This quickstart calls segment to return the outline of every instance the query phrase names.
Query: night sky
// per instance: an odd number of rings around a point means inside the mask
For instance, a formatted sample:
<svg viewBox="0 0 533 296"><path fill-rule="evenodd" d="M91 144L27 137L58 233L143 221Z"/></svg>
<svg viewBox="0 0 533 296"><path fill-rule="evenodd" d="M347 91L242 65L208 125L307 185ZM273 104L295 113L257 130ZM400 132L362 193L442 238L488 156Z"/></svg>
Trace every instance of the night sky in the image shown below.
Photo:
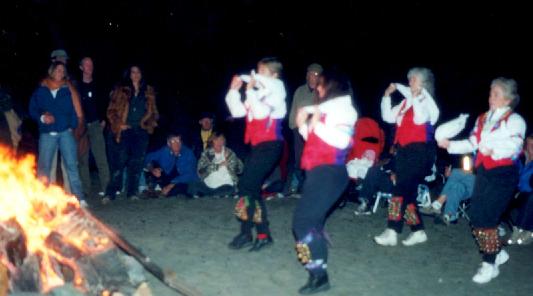
<svg viewBox="0 0 533 296"><path fill-rule="evenodd" d="M48 0L20 1L3 0L0 5L0 83L11 91L23 109L36 85L47 69L50 51L56 48L65 48L72 58L68 67L72 76L77 77L77 61L84 55L94 56L97 79L109 89L117 82L126 66L138 62L144 67L145 77L158 91L158 103L163 113L172 111L195 118L200 111L207 109L223 116L228 113L222 101L232 74L250 70L263 56L278 56L284 64L284 79L290 94L305 80L305 66L312 62L338 67L350 74L355 88L358 108L362 114L379 118L377 111L384 88L392 81L406 83L406 72L412 66L430 67L436 75L437 102L442 110L442 119L448 119L462 112L478 113L486 109L490 81L499 76L513 77L518 81L522 101L518 109L530 126L531 94L531 78L527 75L533 51L526 38L531 38L531 20L523 4L515 4L511 1L502 1L498 4L485 3L476 5L450 1L397 1L393 4L381 1L269 1L242 0L238 1L162 1L134 0L102 1Z"/></svg>

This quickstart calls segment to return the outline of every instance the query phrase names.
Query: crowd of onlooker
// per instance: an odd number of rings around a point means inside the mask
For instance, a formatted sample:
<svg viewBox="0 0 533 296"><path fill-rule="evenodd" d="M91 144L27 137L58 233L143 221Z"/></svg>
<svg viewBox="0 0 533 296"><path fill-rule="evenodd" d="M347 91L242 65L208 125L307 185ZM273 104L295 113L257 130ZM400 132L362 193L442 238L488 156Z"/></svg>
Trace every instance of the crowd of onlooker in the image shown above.
<svg viewBox="0 0 533 296"><path fill-rule="evenodd" d="M23 121L15 111L10 94L0 88L0 143L11 147L20 154L34 151L38 154L37 175L45 182L61 182L65 188L79 199L82 206L87 207L87 197L100 195L103 204L111 203L121 192L130 200L184 195L193 198L205 196L233 197L238 194L238 184L247 156L240 147L243 137L239 123L233 119L224 123L224 130L217 124L215 114L206 110L198 117L198 127L185 137L180 131L165 130L166 143L155 149L148 150L151 136L158 127L160 116L155 89L145 81L141 66L133 65L127 68L121 80L109 91L102 88L101 83L93 78L94 66L92 57L83 57L78 64L79 74L70 76L67 72L68 55L63 49L52 51L50 68L31 96L28 109L29 117L38 125L38 139L32 142L30 129L21 126ZM444 139L438 143L440 147L466 157L444 157L435 151L436 144L404 149L413 139L428 131L411 132L418 126L397 125L396 144L386 148L385 134L376 120L363 117L357 121L351 150L345 162L351 181L342 199L357 202L356 215L369 215L375 212L380 200L386 200L407 216L412 215L415 238L408 238L417 243L424 242L428 237L417 228L417 213L434 216L436 223L447 225L455 224L461 216L469 219L468 210L470 197L479 197L480 177L474 169L473 159L484 155L511 148L497 142L498 133L479 151L477 157L464 147L473 143L481 144L483 137L488 137L484 130L472 133L469 143ZM296 119L298 110L315 103L317 83L323 69L319 64L312 64L307 68L306 82L295 91L288 115L283 152L278 165L263 183L263 198L297 196L306 177L300 163L304 141L298 130ZM494 219L512 224L512 231L507 244L528 244L533 241L533 135L528 135L520 158L513 157L518 182L512 190L514 197L502 216ZM438 110L432 101L422 99L431 96L430 84L421 89L423 93L412 97L408 89L400 84L391 84L385 93L382 108L383 120L395 124L403 119L418 120L405 105L410 104L427 113L427 122L434 125L438 117ZM396 245L395 232L401 231L401 217L389 221L387 230L375 239L379 245ZM476 129L486 122L493 125L491 133L507 123L511 111L505 111L493 124L489 118L476 122ZM410 195L414 188L418 188L417 205L412 209L413 200L406 206L393 192L403 192L404 196ZM508 80L494 80L490 97L498 95L492 93L498 87L507 95L507 88L517 87ZM395 107L391 105L392 94L398 90L407 102ZM498 161L512 156L507 156L486 160L485 166L506 166ZM425 69L416 68L409 78L429 76ZM98 175L98 185L93 186L93 178ZM478 201L474 201L474 208L480 211ZM483 240L483 235L491 235L480 232L478 239ZM501 106L493 110L507 110Z"/></svg>

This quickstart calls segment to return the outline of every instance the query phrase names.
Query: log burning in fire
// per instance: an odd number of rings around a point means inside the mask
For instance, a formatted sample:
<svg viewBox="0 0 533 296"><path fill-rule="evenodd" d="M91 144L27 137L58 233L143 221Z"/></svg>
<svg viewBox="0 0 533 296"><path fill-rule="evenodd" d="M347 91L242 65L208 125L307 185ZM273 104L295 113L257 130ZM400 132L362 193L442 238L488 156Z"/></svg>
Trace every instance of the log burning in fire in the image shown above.
<svg viewBox="0 0 533 296"><path fill-rule="evenodd" d="M114 291L132 295L139 285L141 280L132 280L130 273L133 260L139 267L143 266L166 284L185 295L196 295L194 291L187 288L165 272L119 235L80 207L78 200L74 196L66 194L62 189L54 185L46 185L35 177L35 157L31 154L17 161L7 148L0 146L0 295L4 295L8 291L25 291L45 293L66 284L73 285L78 291L92 295L112 295ZM134 257L136 261L118 251L119 248ZM7 283L3 283L1 279L7 279Z"/></svg>

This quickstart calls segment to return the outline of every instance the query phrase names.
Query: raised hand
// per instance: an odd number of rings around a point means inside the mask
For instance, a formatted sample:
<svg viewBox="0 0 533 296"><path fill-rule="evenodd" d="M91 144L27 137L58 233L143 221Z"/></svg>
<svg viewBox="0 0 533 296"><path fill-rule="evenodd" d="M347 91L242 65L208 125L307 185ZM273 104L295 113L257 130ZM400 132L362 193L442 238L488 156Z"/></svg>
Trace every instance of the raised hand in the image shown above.
<svg viewBox="0 0 533 296"><path fill-rule="evenodd" d="M391 95L392 93L396 91L396 85L393 83L391 83L387 88L384 93L384 96L387 97Z"/></svg>

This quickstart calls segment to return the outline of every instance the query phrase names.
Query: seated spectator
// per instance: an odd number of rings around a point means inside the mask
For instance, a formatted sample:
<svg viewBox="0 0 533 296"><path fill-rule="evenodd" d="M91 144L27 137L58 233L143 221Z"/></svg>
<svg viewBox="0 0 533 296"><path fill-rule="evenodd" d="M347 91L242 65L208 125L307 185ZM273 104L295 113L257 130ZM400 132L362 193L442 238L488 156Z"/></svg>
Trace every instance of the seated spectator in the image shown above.
<svg viewBox="0 0 533 296"><path fill-rule="evenodd" d="M167 145L162 147L158 150L147 154L145 160L145 177L148 189L143 193L143 198L156 197L160 194L167 197L182 194L186 194L190 183L197 182L198 178L196 171L196 160L191 149L182 144L180 135L170 134L167 138ZM161 188L160 192L156 191L157 185Z"/></svg>
<svg viewBox="0 0 533 296"><path fill-rule="evenodd" d="M238 174L242 173L243 167L243 163L232 150L226 147L226 141L225 136L221 133L214 132L211 136L209 141L210 143L207 149L202 152L198 165L198 174L201 180L193 183L189 186L188 194L196 198L200 195L223 196L228 196L236 193L236 187L238 180Z"/></svg>
<svg viewBox="0 0 533 296"><path fill-rule="evenodd" d="M520 178L518 188L520 192L517 199L518 205L518 216L515 223L511 237L507 241L508 244L512 244L525 245L533 242L533 133L526 138L526 146L524 150L524 161L520 161Z"/></svg>
<svg viewBox="0 0 533 296"><path fill-rule="evenodd" d="M199 123L200 129L193 133L192 138L192 149L196 158L200 158L203 151L207 149L210 138L214 132L214 114L207 112L203 112L200 117Z"/></svg>
<svg viewBox="0 0 533 296"><path fill-rule="evenodd" d="M375 165L369 168L364 179L362 181L359 193L359 205L354 212L355 215L367 215L371 214L371 209L374 202L376 193L381 192L388 193L392 192L394 187L392 170L393 162L391 158L384 158ZM390 152L393 152L393 147Z"/></svg>
<svg viewBox="0 0 533 296"><path fill-rule="evenodd" d="M473 192L475 179L475 175L471 171L458 168L453 168L449 165L446 169L445 175L447 179L443 188L438 198L426 207L420 208L420 213L427 215L436 215L435 223L448 225L457 223L458 215L458 210L461 202L470 198Z"/></svg>

